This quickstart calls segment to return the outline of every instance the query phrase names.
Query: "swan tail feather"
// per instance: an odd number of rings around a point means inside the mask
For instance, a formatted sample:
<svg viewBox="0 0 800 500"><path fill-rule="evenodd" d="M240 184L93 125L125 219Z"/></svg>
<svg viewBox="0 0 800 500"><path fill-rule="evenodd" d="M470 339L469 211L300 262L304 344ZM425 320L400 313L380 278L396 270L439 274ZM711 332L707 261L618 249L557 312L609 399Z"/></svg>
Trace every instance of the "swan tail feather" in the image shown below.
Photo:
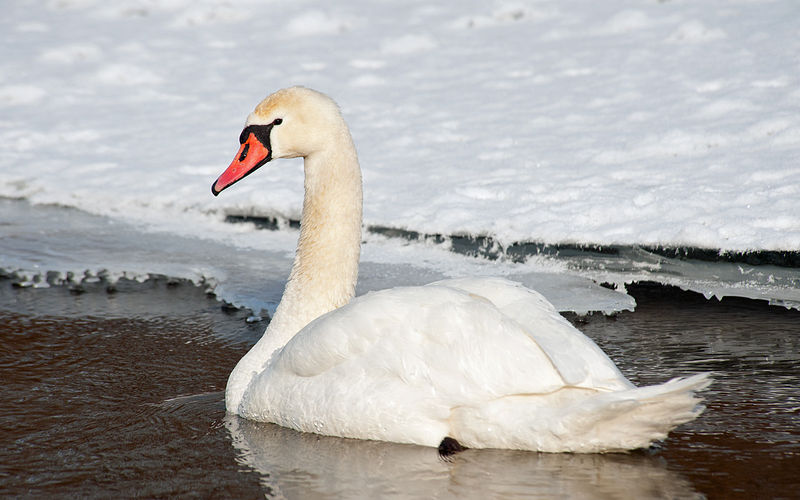
<svg viewBox="0 0 800 500"><path fill-rule="evenodd" d="M536 450L546 452L615 452L647 447L656 441L664 439L672 429L697 417L705 409L696 393L708 387L712 381L710 374L704 373L689 377L673 379L663 384L612 392L597 392L580 388L566 388L549 395L520 395L506 396L476 407L457 407L451 413L451 435L465 446L476 448L504 448Z"/></svg>

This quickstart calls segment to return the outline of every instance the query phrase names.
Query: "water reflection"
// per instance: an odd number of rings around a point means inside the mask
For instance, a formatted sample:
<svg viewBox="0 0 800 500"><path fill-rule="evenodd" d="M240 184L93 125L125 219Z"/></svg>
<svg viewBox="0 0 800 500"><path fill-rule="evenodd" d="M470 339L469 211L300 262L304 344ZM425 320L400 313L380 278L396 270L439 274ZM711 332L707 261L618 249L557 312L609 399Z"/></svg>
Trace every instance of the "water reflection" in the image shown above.
<svg viewBox="0 0 800 500"><path fill-rule="evenodd" d="M420 498L610 498L702 498L689 481L667 468L665 461L657 455L641 452L626 454L550 454L503 450L468 450L454 456L448 461L441 459L435 449L412 445L345 439L297 432L271 424L257 423L228 414L225 421L240 463L260 473L267 495L279 498L376 498L381 497Z"/></svg>

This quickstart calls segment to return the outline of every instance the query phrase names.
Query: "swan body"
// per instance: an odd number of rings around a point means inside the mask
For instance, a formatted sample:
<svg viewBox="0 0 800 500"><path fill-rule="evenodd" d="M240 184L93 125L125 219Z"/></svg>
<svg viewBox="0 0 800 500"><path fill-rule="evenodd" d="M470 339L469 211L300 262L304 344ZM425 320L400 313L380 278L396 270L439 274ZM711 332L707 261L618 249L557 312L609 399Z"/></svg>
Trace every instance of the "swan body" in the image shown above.
<svg viewBox="0 0 800 500"><path fill-rule="evenodd" d="M233 369L226 390L227 411L249 419L271 422L297 430L336 436L438 446L446 436L467 447L524 449L553 452L604 452L641 448L665 437L671 429L696 417L703 409L694 393L711 383L707 373L639 389L629 382L600 348L563 318L543 296L516 283L494 278L452 279L417 287L400 287L367 294L354 299L361 237L361 174L352 140L337 106L327 96L301 86L278 91L260 103L247 120L237 157L211 188L215 195L274 158L304 156L305 192L298 249L284 295L264 335Z"/></svg>

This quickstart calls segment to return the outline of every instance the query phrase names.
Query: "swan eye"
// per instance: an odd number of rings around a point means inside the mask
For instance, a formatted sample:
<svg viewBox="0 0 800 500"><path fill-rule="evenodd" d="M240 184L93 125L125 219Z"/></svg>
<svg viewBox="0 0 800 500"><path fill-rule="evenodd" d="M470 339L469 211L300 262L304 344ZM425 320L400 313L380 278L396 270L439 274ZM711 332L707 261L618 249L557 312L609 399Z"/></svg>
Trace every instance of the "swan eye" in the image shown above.
<svg viewBox="0 0 800 500"><path fill-rule="evenodd" d="M279 125L284 121L280 118L276 118L272 123L272 125Z"/></svg>
<svg viewBox="0 0 800 500"><path fill-rule="evenodd" d="M245 143L240 156L239 157L238 161L241 162L246 158L249 151L250 145L249 143Z"/></svg>

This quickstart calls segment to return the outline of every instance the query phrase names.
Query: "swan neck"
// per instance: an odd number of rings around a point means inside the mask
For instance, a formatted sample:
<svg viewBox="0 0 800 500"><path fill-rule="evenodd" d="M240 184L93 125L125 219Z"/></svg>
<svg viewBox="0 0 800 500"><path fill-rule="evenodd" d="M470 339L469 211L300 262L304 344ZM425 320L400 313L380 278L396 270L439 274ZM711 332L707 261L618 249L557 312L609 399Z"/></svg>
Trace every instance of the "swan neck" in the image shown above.
<svg viewBox="0 0 800 500"><path fill-rule="evenodd" d="M315 153L306 157L304 162L305 178L305 189L300 232L294 263L280 304L265 335L274 337L273 342L283 345L298 331L318 317L349 302L353 298L357 279L361 237L362 207L361 174L354 148L348 132L345 141L339 141L339 145Z"/></svg>
<svg viewBox="0 0 800 500"><path fill-rule="evenodd" d="M355 294L360 252L362 216L362 178L354 144L344 120L337 114L314 138L319 141L315 150L304 157L304 197L299 238L293 266L280 303L264 335L239 362L230 375L226 389L227 410L236 413L248 386L255 375L262 372L277 351L289 342L296 333L316 318L349 302Z"/></svg>

